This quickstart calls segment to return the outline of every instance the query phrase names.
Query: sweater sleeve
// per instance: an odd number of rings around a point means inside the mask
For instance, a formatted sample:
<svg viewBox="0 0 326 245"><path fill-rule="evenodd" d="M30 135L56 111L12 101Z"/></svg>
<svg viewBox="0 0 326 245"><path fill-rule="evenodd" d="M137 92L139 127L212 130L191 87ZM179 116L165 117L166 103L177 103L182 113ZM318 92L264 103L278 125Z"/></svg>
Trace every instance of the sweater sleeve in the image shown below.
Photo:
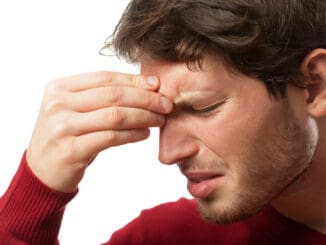
<svg viewBox="0 0 326 245"><path fill-rule="evenodd" d="M12 181L4 195L0 199L0 244L16 245L29 244L37 245L52 244L59 244L57 237L66 205L77 193L63 193L51 189L42 183L31 171L26 162L26 153L25 151L20 165Z"/></svg>

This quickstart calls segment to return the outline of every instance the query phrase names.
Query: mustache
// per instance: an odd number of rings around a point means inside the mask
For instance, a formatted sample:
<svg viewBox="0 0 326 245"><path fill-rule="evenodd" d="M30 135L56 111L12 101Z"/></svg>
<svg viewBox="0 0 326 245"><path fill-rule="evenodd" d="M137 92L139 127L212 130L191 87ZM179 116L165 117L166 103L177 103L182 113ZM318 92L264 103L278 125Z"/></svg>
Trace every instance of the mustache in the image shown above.
<svg viewBox="0 0 326 245"><path fill-rule="evenodd" d="M184 172L185 171L202 171L219 170L223 170L228 169L228 166L226 162L221 159L208 160L190 159L186 159L176 163L180 170L180 171Z"/></svg>

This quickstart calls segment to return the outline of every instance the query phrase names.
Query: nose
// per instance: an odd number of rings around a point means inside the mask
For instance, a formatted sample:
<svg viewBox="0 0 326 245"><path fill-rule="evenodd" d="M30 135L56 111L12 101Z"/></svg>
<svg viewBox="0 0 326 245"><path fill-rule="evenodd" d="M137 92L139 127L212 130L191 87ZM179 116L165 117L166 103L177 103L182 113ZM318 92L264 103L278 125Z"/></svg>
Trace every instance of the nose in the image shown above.
<svg viewBox="0 0 326 245"><path fill-rule="evenodd" d="M199 148L196 138L193 136L192 131L191 125L187 125L185 118L180 118L172 116L167 116L165 123L160 130L159 158L160 162L167 164L172 164L180 162L182 160L189 158L193 156L198 152Z"/></svg>

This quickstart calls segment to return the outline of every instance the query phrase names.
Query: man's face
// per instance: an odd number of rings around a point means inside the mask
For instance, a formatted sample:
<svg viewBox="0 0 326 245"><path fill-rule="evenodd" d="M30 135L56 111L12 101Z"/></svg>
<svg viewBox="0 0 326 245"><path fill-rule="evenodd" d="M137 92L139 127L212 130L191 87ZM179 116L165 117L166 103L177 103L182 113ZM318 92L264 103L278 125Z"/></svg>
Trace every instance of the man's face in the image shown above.
<svg viewBox="0 0 326 245"><path fill-rule="evenodd" d="M315 132L315 125L305 111L305 101L304 90L289 87L287 98L277 100L269 95L263 83L243 75L236 75L225 68L222 62L211 57L205 57L203 64L203 70L190 71L185 64L160 62L155 60L144 59L141 65L141 73L147 75L157 75L162 83L159 92L175 102L175 109L167 118L165 123L160 132L160 161L167 164L177 163L181 171L188 179L188 189L191 194L198 199L201 214L207 221L215 223L228 223L246 218L256 213L300 177L309 164L315 149L317 138Z"/></svg>

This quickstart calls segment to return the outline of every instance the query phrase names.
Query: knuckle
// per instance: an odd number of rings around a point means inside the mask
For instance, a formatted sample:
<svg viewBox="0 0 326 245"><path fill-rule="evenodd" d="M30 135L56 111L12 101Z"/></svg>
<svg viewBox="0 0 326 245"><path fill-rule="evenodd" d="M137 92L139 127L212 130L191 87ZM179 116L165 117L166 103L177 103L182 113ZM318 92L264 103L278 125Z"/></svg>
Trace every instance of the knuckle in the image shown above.
<svg viewBox="0 0 326 245"><path fill-rule="evenodd" d="M126 116L124 112L118 108L116 107L112 107L108 110L107 111L107 117L109 120L112 127L117 127L122 125L126 119Z"/></svg>
<svg viewBox="0 0 326 245"><path fill-rule="evenodd" d="M139 88L142 87L143 76L142 75L138 75L128 74L129 78L130 82L131 80L131 84L134 88L135 87Z"/></svg>
<svg viewBox="0 0 326 245"><path fill-rule="evenodd" d="M73 115L69 113L56 113L58 114L48 116L46 115L48 134L55 140L58 139L60 140L71 135L73 131L73 130L76 126L74 122Z"/></svg>
<svg viewBox="0 0 326 245"><path fill-rule="evenodd" d="M55 80L53 80L47 83L46 88L46 90L45 88L47 94L55 94L62 89L62 81L59 79Z"/></svg>
<svg viewBox="0 0 326 245"><path fill-rule="evenodd" d="M117 134L116 132L111 130L106 130L108 131L104 131L104 136L109 145L114 145L117 139Z"/></svg>
<svg viewBox="0 0 326 245"><path fill-rule="evenodd" d="M61 98L60 100L58 97L52 97L54 98L47 99L44 104L44 110L45 114L51 114L60 110L64 107L64 103Z"/></svg>
<svg viewBox="0 0 326 245"><path fill-rule="evenodd" d="M65 102L64 94L63 94L61 85L59 84L59 80L56 80L49 82L46 87L43 102L43 109L45 113L50 114L64 108Z"/></svg>
<svg viewBox="0 0 326 245"><path fill-rule="evenodd" d="M107 89L102 91L106 94L104 96L106 101L111 104L118 104L121 99L123 95L123 93L122 88L118 87L110 87Z"/></svg>
<svg viewBox="0 0 326 245"><path fill-rule="evenodd" d="M66 135L69 130L69 126L67 120L59 120L61 121L56 120L52 120L52 124L51 128L52 134L55 139L62 138L62 136Z"/></svg>

